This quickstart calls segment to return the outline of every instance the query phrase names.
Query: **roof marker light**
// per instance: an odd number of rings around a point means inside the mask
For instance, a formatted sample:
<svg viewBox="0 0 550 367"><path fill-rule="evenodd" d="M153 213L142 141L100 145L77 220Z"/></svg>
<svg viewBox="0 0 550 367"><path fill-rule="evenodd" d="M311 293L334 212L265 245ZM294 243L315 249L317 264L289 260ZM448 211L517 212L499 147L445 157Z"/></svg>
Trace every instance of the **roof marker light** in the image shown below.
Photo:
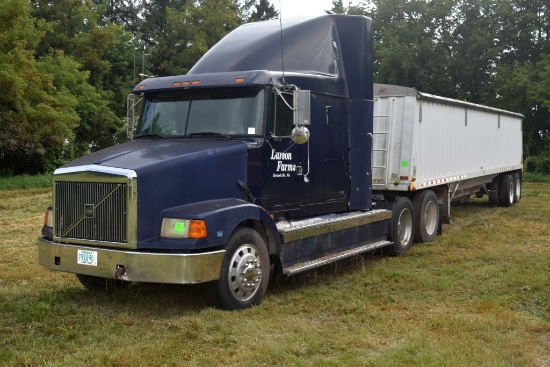
<svg viewBox="0 0 550 367"><path fill-rule="evenodd" d="M200 84L200 80L195 80L191 82L191 85L199 85Z"/></svg>
<svg viewBox="0 0 550 367"><path fill-rule="evenodd" d="M139 85L138 88L140 90L145 89L145 85Z"/></svg>
<svg viewBox="0 0 550 367"><path fill-rule="evenodd" d="M234 82L237 83L243 83L245 80L245 78L235 78Z"/></svg>
<svg viewBox="0 0 550 367"><path fill-rule="evenodd" d="M186 86L190 85L190 81L183 81L182 84L182 86Z"/></svg>
<svg viewBox="0 0 550 367"><path fill-rule="evenodd" d="M173 82L172 86L175 87L179 86L182 84L179 82Z"/></svg>

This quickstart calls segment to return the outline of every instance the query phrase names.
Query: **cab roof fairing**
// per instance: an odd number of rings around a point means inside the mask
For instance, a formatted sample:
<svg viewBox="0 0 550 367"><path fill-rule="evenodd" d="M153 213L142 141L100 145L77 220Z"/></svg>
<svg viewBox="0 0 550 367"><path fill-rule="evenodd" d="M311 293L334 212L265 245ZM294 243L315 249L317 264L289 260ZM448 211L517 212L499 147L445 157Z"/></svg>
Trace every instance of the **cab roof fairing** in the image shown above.
<svg viewBox="0 0 550 367"><path fill-rule="evenodd" d="M298 85L301 89L308 89L321 93L336 94L346 98L372 100L373 68L372 39L372 19L362 16L338 15L322 15L324 16L286 19L266 21L246 24L239 27L227 35L209 50L193 67L186 76L192 77L207 73L242 72L249 70L268 70L272 72L285 72L285 81L296 84L295 80L305 81L309 77L308 86Z"/></svg>
<svg viewBox="0 0 550 367"><path fill-rule="evenodd" d="M145 79L141 82L133 89L132 93L137 94L153 92L185 90L197 88L220 87L248 87L273 85L274 76L270 72L261 70L253 71L228 72L218 73L211 73L162 77ZM236 79L243 79L243 82L236 82ZM199 82L196 84L191 84L195 81ZM183 83L188 81L188 85Z"/></svg>

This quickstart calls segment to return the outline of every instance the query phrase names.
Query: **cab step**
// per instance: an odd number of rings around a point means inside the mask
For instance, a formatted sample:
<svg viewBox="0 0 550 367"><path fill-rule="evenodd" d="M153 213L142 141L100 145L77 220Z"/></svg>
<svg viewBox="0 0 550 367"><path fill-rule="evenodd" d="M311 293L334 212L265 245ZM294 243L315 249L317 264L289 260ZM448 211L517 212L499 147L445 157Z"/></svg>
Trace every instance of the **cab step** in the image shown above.
<svg viewBox="0 0 550 367"><path fill-rule="evenodd" d="M318 267L326 265L330 263L344 259L361 253L373 250L387 246L393 244L393 242L385 240L380 241L358 247L341 252L330 254L320 258L301 263L299 263L283 269L283 275L289 276Z"/></svg>

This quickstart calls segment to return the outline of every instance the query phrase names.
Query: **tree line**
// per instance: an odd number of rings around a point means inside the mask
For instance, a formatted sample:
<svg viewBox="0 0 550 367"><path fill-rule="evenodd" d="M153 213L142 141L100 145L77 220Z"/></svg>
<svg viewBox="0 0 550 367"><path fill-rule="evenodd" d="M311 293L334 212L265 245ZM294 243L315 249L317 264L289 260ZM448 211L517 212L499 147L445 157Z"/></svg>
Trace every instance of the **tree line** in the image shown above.
<svg viewBox="0 0 550 367"><path fill-rule="evenodd" d="M278 18L278 13L269 0L2 0L0 8L0 176L50 171L61 164L82 155L126 140L125 97L139 80L139 74L154 76L185 74L204 53L226 34L243 23ZM534 165L535 169L550 171L550 15L548 0L371 0L345 3L341 0L334 0L326 13L364 15L374 18L375 82L412 86L421 91L519 112L526 116L523 131L525 156L533 162L547 162L547 169Z"/></svg>

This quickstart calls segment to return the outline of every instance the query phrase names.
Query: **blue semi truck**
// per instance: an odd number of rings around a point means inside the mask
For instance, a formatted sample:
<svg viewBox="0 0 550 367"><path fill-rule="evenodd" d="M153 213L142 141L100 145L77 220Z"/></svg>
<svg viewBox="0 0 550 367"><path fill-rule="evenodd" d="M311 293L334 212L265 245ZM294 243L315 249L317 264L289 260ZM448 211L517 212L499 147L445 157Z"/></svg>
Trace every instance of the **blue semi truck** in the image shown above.
<svg viewBox="0 0 550 367"><path fill-rule="evenodd" d="M372 20L363 16L326 16L254 23L239 27L208 51L186 75L145 79L133 90L141 109L130 99L129 127L133 135L132 141L87 155L55 170L53 181L53 205L48 209L39 244L39 263L49 269L75 273L84 286L91 288L135 282L179 284L204 283L213 304L231 310L257 305L263 297L272 273L290 275L380 247L390 255L401 255L411 247L419 216L428 215L430 232L441 225L439 205L431 196L426 208L414 211L414 193L372 192L373 92Z"/></svg>

